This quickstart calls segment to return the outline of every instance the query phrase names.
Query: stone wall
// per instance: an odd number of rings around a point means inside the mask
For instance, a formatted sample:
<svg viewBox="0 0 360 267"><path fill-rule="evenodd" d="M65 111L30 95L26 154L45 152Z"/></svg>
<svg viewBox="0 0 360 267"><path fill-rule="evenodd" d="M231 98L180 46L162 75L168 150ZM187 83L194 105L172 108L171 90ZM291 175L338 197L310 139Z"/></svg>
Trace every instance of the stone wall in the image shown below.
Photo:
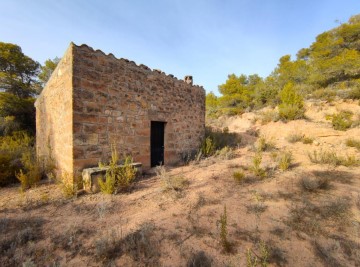
<svg viewBox="0 0 360 267"><path fill-rule="evenodd" d="M41 159L54 161L59 175L65 172L71 176L73 172L73 133L72 91L72 76L73 46L70 46L61 60L41 94L35 102L36 112L36 148L38 157Z"/></svg>
<svg viewBox="0 0 360 267"><path fill-rule="evenodd" d="M150 127L151 121L165 121L165 164L173 164L178 162L181 154L198 148L205 131L205 92L203 88L198 86L193 86L159 71L153 71L143 65L138 66L133 62L123 59L117 59L112 55L106 55L100 51L95 51L87 46L74 46L74 70L73 89L74 99L73 103L74 115L74 168L79 171L85 167L97 165L99 161L109 160L111 144L115 144L120 155L129 154L133 156L134 160L142 163L145 168L150 167Z"/></svg>
<svg viewBox="0 0 360 267"><path fill-rule="evenodd" d="M200 144L205 132L205 90L201 87L192 85L159 71L150 69L143 65L137 65L133 62L125 59L117 59L112 54L106 55L99 50L95 51L86 45L78 46L71 44L36 102L37 115L37 150L38 156L48 159L53 158L60 172L74 173L76 177L84 168L97 166L100 161L107 162L111 155L111 146L115 145L119 155L132 155L134 160L142 163L145 170L150 167L150 130L151 121L160 121L165 122L165 130L164 157L165 165L174 164L180 160L182 154L196 150Z"/></svg>

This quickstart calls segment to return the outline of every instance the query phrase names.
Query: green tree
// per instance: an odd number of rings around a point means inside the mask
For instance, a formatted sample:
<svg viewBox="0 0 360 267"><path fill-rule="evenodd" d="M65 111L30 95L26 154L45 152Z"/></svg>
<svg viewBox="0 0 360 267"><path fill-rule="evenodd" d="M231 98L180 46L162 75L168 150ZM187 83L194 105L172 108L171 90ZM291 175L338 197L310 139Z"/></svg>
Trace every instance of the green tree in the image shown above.
<svg viewBox="0 0 360 267"><path fill-rule="evenodd" d="M304 117L305 110L304 107L304 102L302 96L296 92L295 87L293 83L289 82L284 87L281 91L280 94L281 103L279 106L279 115L281 119L286 120L291 120L300 119Z"/></svg>
<svg viewBox="0 0 360 267"><path fill-rule="evenodd" d="M318 35L315 42L311 45L309 58L311 62L311 69L310 82L319 86L325 87L332 84L344 81L348 81L360 78L360 15L358 15L350 18L348 23L345 23L336 28Z"/></svg>
<svg viewBox="0 0 360 267"><path fill-rule="evenodd" d="M24 55L20 47L14 44L0 42L0 120L2 123L2 127L0 127L0 135L11 134L12 131L19 130L25 130L32 134L35 134L35 118L34 97L40 90L40 85L37 79L40 65L29 57Z"/></svg>
<svg viewBox="0 0 360 267"><path fill-rule="evenodd" d="M206 96L206 108L209 109L213 109L217 107L218 103L218 99L216 95L211 91L212 92L209 92Z"/></svg>
<svg viewBox="0 0 360 267"><path fill-rule="evenodd" d="M20 47L14 44L8 43L0 42L0 89L6 92L14 95L21 98L26 98L34 96L38 92L40 88L39 84L37 80L37 76L39 72L39 63L33 60L29 56L24 55Z"/></svg>
<svg viewBox="0 0 360 267"><path fill-rule="evenodd" d="M60 58L56 57L52 60L50 59L46 60L43 66L41 66L41 71L38 77L41 82L44 87L45 85L51 76L51 75L55 69L60 60Z"/></svg>
<svg viewBox="0 0 360 267"><path fill-rule="evenodd" d="M34 103L35 99L30 97L26 98L22 98L12 94L4 92L0 92L0 119L3 123L2 127L0 127L0 135L6 135L10 134L15 130L25 130L32 135L35 133L35 110Z"/></svg>

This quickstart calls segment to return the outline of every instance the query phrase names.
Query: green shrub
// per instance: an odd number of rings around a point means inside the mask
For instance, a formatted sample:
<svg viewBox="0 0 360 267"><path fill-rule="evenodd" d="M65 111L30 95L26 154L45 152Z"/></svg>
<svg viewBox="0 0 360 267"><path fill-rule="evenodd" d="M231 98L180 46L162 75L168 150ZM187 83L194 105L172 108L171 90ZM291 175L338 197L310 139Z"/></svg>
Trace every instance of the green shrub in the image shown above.
<svg viewBox="0 0 360 267"><path fill-rule="evenodd" d="M285 120L283 121L294 120L304 118L304 114L305 112L303 99L301 95L297 93L292 83L287 83L284 87L280 93L280 98L282 103L279 106L279 115L280 119Z"/></svg>
<svg viewBox="0 0 360 267"><path fill-rule="evenodd" d="M0 137L0 186L3 186L7 184L12 183L17 181L16 177L16 173L19 173L22 168L25 175L30 168L33 163L26 162L29 153L34 153L33 147L33 138L29 136L26 132L14 132L9 136L4 136ZM24 157L23 154L27 154ZM24 162L26 166L24 166Z"/></svg>
<svg viewBox="0 0 360 267"><path fill-rule="evenodd" d="M330 179L327 177L317 177L305 176L301 178L300 183L300 187L305 191L311 192L315 192L321 189L322 190L326 190L330 188Z"/></svg>
<svg viewBox="0 0 360 267"><path fill-rule="evenodd" d="M16 163L12 157L12 155L7 153L3 151L0 151L0 186L4 186L6 185L17 181L15 175L16 172L19 171L19 167Z"/></svg>
<svg viewBox="0 0 360 267"><path fill-rule="evenodd" d="M201 146L201 152L204 157L208 157L214 154L215 152L215 145L213 139L209 136L207 137L206 137Z"/></svg>
<svg viewBox="0 0 360 267"><path fill-rule="evenodd" d="M326 119L331 119L331 121L332 125L335 130L339 130L344 131L348 129L352 126L353 121L351 120L353 113L349 111L340 111L339 113L331 115L326 116Z"/></svg>
<svg viewBox="0 0 360 267"><path fill-rule="evenodd" d="M105 182L102 178L98 178L98 182L99 186L101 192L105 194L114 194L116 190L116 177L111 175L105 175Z"/></svg>
<svg viewBox="0 0 360 267"><path fill-rule="evenodd" d="M231 244L228 240L228 235L227 222L228 218L227 217L227 212L225 204L224 207L224 213L220 215L220 219L218 223L219 223L220 227L220 242L225 252L229 252L231 249Z"/></svg>
<svg viewBox="0 0 360 267"><path fill-rule="evenodd" d="M215 156L220 158L223 159L229 160L230 159L234 158L235 154L233 149L227 146L226 146L222 148L221 149L216 151Z"/></svg>
<svg viewBox="0 0 360 267"><path fill-rule="evenodd" d="M253 158L252 162L253 164L253 166L251 166L251 170L253 171L254 175L259 176L257 177L262 177L262 178L266 176L267 174L265 170L261 168L262 156L263 155L259 152L257 152Z"/></svg>
<svg viewBox="0 0 360 267"><path fill-rule="evenodd" d="M358 166L360 164L360 160L355 157L357 156L353 155L348 155L344 157L344 156L337 155L335 151L324 151L322 150L318 151L314 150L313 153L309 153L308 156L310 160L312 163L321 164L327 164L335 166L340 166L340 165L348 167L354 166Z"/></svg>
<svg viewBox="0 0 360 267"><path fill-rule="evenodd" d="M346 98L355 100L356 99L360 99L360 86L353 88L351 88L347 93Z"/></svg>
<svg viewBox="0 0 360 267"><path fill-rule="evenodd" d="M360 140L353 139L351 138L352 139L347 139L346 141L346 145L349 147L353 147L357 149L358 150L360 150Z"/></svg>
<svg viewBox="0 0 360 267"><path fill-rule="evenodd" d="M21 169L21 174L18 174L22 177L20 178L16 175L18 180L21 182L21 190L25 190L28 188L32 187L37 184L41 179L43 175L43 170L41 165L39 161L37 160L34 149L30 150L28 150L23 153L21 159L22 164L27 172L24 174Z"/></svg>
<svg viewBox="0 0 360 267"><path fill-rule="evenodd" d="M286 138L286 140L290 143L294 143L299 142L303 140L304 136L302 133L293 133L289 134Z"/></svg>
<svg viewBox="0 0 360 267"><path fill-rule="evenodd" d="M106 165L99 163L99 167L106 167L107 169L105 175L105 180L99 178L98 180L100 191L106 194L112 194L116 193L118 189L121 190L126 190L134 180L136 176L136 168L132 164L133 160L130 156L126 156L123 163L120 167L118 164L119 158L116 150L113 145L111 148L112 151L111 158L108 165Z"/></svg>
<svg viewBox="0 0 360 267"><path fill-rule="evenodd" d="M233 173L233 177L236 182L240 183L244 180L245 176L244 172L240 171L236 171Z"/></svg>
<svg viewBox="0 0 360 267"><path fill-rule="evenodd" d="M303 144L312 144L314 140L312 137L308 137L304 136L303 141L302 139Z"/></svg>
<svg viewBox="0 0 360 267"><path fill-rule="evenodd" d="M330 102L334 100L336 96L336 91L327 88L325 89L321 88L323 89L318 89L314 91L311 95L313 98L318 99L322 99L327 101Z"/></svg>
<svg viewBox="0 0 360 267"><path fill-rule="evenodd" d="M292 163L293 157L291 152L284 152L279 156L279 160L278 165L279 163L279 168L281 171L285 171L289 169Z"/></svg>
<svg viewBox="0 0 360 267"><path fill-rule="evenodd" d="M271 150L275 148L275 144L271 141L267 140L264 136L262 136L257 140L256 145L256 149L258 152L267 151Z"/></svg>
<svg viewBox="0 0 360 267"><path fill-rule="evenodd" d="M237 146L241 141L241 136L236 133L232 133L228 131L227 127L226 126L223 130L219 130L209 127L206 128L206 134L205 132L206 137L210 137L212 140L214 145L214 149L217 150L222 148L226 146L233 147Z"/></svg>
<svg viewBox="0 0 360 267"><path fill-rule="evenodd" d="M59 185L64 197L67 198L72 198L77 196L78 186L75 182L74 184L74 177L70 174L66 172L65 172L61 174L61 179L58 179L57 181Z"/></svg>
<svg viewBox="0 0 360 267"><path fill-rule="evenodd" d="M264 125L271 122L275 122L279 120L279 115L277 111L273 110L266 110L268 111L261 112L260 115L260 121L262 125Z"/></svg>
<svg viewBox="0 0 360 267"><path fill-rule="evenodd" d="M279 116L282 120L287 121L291 120L295 120L304 118L304 117L305 110L304 109L299 107L300 106L286 104L283 104L279 105Z"/></svg>

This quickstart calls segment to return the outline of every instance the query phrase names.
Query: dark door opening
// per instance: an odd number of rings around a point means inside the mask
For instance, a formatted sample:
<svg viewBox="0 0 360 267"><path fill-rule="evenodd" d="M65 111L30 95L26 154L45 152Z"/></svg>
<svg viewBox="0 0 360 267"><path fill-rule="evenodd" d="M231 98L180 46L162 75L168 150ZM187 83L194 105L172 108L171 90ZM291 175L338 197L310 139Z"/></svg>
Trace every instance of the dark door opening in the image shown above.
<svg viewBox="0 0 360 267"><path fill-rule="evenodd" d="M164 134L165 122L151 121L151 135L150 139L151 147L151 167L152 167L165 164L164 163Z"/></svg>

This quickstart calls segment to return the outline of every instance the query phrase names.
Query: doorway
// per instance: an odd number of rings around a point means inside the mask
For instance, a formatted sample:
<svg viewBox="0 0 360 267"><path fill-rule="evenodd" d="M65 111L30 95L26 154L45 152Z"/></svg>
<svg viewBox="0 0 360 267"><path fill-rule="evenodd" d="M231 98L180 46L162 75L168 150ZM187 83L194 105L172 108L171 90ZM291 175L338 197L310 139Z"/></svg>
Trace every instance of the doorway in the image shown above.
<svg viewBox="0 0 360 267"><path fill-rule="evenodd" d="M150 138L151 148L151 167L152 167L165 164L164 163L164 136L165 122L153 121L151 121L151 134Z"/></svg>

